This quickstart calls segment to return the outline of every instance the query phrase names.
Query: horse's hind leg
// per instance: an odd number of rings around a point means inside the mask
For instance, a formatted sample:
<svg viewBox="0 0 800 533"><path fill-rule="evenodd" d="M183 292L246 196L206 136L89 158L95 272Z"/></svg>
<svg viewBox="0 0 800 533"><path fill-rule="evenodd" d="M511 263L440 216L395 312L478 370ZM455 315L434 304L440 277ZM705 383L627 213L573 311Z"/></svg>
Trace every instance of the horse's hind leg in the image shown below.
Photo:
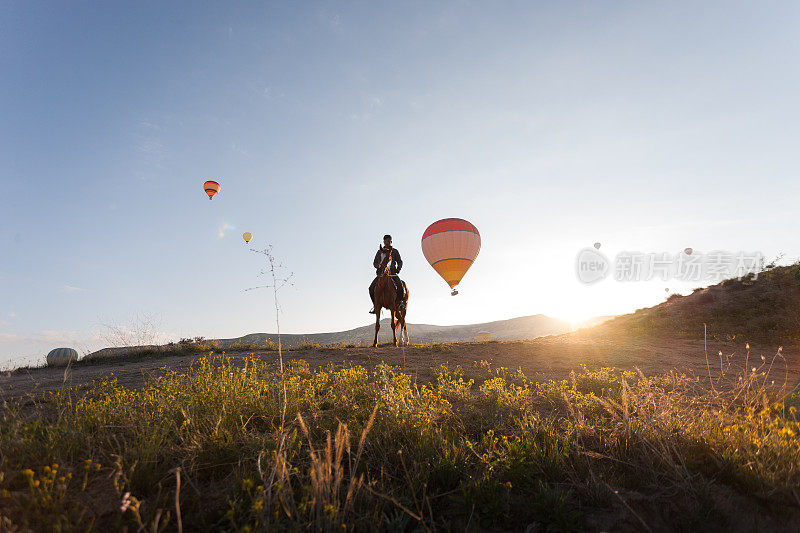
<svg viewBox="0 0 800 533"><path fill-rule="evenodd" d="M407 329L406 317L407 315L408 305L410 298L410 293L405 282L403 282L403 286L405 291L405 296L404 300L402 304L402 311L400 315L402 322L402 333L401 338L404 338L404 345L409 345L410 342Z"/></svg>
<svg viewBox="0 0 800 533"><path fill-rule="evenodd" d="M397 314L398 324L398 329L400 333L400 345L407 345L407 335L405 319L405 314L403 310L399 310Z"/></svg>
<svg viewBox="0 0 800 533"><path fill-rule="evenodd" d="M373 347L377 347L378 341L378 335L380 326L380 322L381 308L378 306L376 306L376 316L375 333L374 338Z"/></svg>
<svg viewBox="0 0 800 533"><path fill-rule="evenodd" d="M393 335L393 343L396 348L398 346L397 333L397 324L395 316L396 312L396 310L390 310L391 318L391 324Z"/></svg>

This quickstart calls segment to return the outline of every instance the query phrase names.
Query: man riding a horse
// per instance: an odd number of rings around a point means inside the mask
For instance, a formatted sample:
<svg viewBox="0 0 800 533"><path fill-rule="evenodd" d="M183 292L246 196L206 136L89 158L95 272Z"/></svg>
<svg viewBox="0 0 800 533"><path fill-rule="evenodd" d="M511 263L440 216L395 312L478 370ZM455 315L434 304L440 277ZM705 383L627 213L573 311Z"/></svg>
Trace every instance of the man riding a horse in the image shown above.
<svg viewBox="0 0 800 533"><path fill-rule="evenodd" d="M380 326L380 314L382 307L389 311L393 336L393 344L398 347L397 333L399 327L402 341L406 346L409 341L405 318L410 294L405 283L399 279L398 275L403 265L399 252L392 247L392 239L390 235L385 235L383 239L383 245L376 254L373 262L377 276L369 287L369 293L373 303L373 309L369 312L376 315L375 333L373 346L377 346Z"/></svg>
<svg viewBox="0 0 800 533"><path fill-rule="evenodd" d="M390 261L389 269L390 279L396 288L398 297L398 301L403 301L405 294L405 284L399 279L398 275L403 266L403 262L397 249L392 247L392 236L387 234L383 238L383 245L378 250L373 261L373 265L376 269L376 277L371 284L369 288L369 293L374 307L370 311L371 315L376 313L375 304L375 288L381 275L383 274L388 262Z"/></svg>

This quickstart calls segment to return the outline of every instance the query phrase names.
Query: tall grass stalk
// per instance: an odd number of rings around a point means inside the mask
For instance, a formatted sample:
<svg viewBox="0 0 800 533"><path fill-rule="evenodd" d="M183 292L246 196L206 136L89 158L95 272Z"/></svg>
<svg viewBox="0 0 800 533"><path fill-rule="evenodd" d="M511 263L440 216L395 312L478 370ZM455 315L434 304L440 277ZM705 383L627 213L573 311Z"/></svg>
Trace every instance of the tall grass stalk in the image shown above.
<svg viewBox="0 0 800 533"><path fill-rule="evenodd" d="M282 343L280 327L280 314L281 310L278 295L279 290L290 283L293 274L290 273L287 277L278 279L277 269L283 265L276 265L276 260L272 252L272 245L269 245L265 250L250 249L252 251L266 256L268 263L268 272L272 282L271 285L255 288L271 288L273 293L273 302L275 310L275 317L278 342L278 351L282 393L280 424L277 430L279 446L275 454L274 466L267 479L267 483L264 489L268 505L271 506L273 502L273 486L277 479L286 480L285 468L286 460L284 449L286 434L286 412L288 405L288 400L284 364L282 356ZM261 452L259 458L259 471L261 468ZM266 516L267 524L269 526L269 516ZM265 275L266 271L262 270L260 274Z"/></svg>

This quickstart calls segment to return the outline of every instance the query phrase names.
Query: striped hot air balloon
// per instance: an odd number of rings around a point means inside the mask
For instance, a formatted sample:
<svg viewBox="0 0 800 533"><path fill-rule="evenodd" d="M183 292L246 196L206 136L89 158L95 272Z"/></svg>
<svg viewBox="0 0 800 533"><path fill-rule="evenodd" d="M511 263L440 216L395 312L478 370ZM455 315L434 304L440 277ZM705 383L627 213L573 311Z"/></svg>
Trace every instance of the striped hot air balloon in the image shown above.
<svg viewBox="0 0 800 533"><path fill-rule="evenodd" d="M221 187L219 183L215 181L206 181L204 184L204 189L210 200L220 191Z"/></svg>
<svg viewBox="0 0 800 533"><path fill-rule="evenodd" d="M58 348L49 352L46 358L48 366L65 366L71 362L77 361L78 357L78 353L75 349L69 348Z"/></svg>
<svg viewBox="0 0 800 533"><path fill-rule="evenodd" d="M440 276L446 281L453 291L453 295L457 294L454 287L458 285L478 255L481 245L481 239L477 228L468 221L457 218L446 218L433 223L423 233L421 245L424 256Z"/></svg>

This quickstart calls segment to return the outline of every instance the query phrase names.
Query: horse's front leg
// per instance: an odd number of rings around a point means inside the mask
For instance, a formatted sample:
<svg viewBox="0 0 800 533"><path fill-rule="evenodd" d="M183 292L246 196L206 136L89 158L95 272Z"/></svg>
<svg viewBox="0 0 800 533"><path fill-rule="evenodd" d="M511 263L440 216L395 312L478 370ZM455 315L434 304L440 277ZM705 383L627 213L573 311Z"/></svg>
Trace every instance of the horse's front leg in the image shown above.
<svg viewBox="0 0 800 533"><path fill-rule="evenodd" d="M393 343L396 348L398 346L397 333L397 323L395 318L396 310L390 310L391 316L391 324L393 335Z"/></svg>
<svg viewBox="0 0 800 533"><path fill-rule="evenodd" d="M377 347L378 341L378 336L380 324L381 307L376 307L375 312L376 310L376 315L375 334L374 338L373 347Z"/></svg>

